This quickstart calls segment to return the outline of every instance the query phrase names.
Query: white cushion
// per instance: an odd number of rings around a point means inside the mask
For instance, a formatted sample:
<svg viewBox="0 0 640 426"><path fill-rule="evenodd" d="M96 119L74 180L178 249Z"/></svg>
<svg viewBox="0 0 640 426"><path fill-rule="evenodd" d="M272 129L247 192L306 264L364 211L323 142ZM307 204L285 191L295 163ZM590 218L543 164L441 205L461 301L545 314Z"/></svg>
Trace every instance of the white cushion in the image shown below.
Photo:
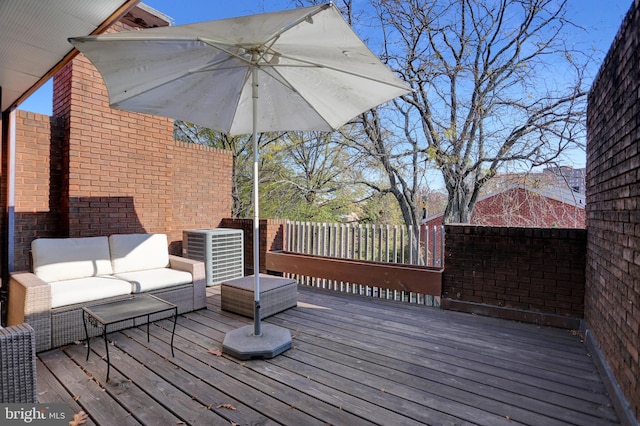
<svg viewBox="0 0 640 426"><path fill-rule="evenodd" d="M91 301L98 303L100 299L122 295L131 294L131 283L111 277L108 276L104 277L91 277L60 281L50 283L51 291L51 304L52 308Z"/></svg>
<svg viewBox="0 0 640 426"><path fill-rule="evenodd" d="M169 266L168 242L166 234L118 234L109 236L109 243L111 254L111 261L114 274L126 272L137 271L160 268L164 268Z"/></svg>
<svg viewBox="0 0 640 426"><path fill-rule="evenodd" d="M109 244L107 237L89 237L85 238L35 239L31 245L33 261L33 272L45 282L50 282L102 275L112 274L112 266L110 258Z"/></svg>
<svg viewBox="0 0 640 426"><path fill-rule="evenodd" d="M191 283L193 280L192 275L188 272L166 268L155 269L122 273L116 275L117 278L131 282L131 288L133 293L139 293L162 288Z"/></svg>

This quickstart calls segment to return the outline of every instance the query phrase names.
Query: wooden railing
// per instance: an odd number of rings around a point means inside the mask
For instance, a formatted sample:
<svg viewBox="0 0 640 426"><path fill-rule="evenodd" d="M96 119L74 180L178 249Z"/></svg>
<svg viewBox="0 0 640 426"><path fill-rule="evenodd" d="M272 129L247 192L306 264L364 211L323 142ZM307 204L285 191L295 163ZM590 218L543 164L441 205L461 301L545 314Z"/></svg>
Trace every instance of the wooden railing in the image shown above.
<svg viewBox="0 0 640 426"><path fill-rule="evenodd" d="M348 259L443 267L443 244L444 226L429 227L423 226L417 229L411 226L361 224L357 225L349 224L301 222L288 222L284 250L296 253L335 257Z"/></svg>
<svg viewBox="0 0 640 426"><path fill-rule="evenodd" d="M441 226L428 230L424 228L416 233L411 227L397 226L353 225L298 222L287 222L285 250L281 252L269 252L266 256L266 265L268 270L286 273L297 280L300 284L375 297L429 305L438 305L441 292L443 231Z"/></svg>

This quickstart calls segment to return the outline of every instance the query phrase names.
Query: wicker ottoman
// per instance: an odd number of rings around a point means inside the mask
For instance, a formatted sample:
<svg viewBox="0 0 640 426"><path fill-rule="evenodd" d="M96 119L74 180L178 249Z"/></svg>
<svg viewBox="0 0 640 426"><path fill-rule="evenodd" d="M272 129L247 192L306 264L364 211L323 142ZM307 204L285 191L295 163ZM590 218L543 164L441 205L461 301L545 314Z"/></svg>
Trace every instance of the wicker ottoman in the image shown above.
<svg viewBox="0 0 640 426"><path fill-rule="evenodd" d="M289 308L297 306L297 282L291 279L260 274L260 295L261 317L265 318ZM221 282L221 309L252 318L254 317L254 278L253 275Z"/></svg>

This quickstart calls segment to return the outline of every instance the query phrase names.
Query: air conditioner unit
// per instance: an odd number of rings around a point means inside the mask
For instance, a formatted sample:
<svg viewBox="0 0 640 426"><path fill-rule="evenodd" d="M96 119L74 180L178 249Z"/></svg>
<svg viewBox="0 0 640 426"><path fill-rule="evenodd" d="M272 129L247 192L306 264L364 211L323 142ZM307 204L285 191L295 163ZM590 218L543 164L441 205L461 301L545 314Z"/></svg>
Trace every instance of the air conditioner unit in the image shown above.
<svg viewBox="0 0 640 426"><path fill-rule="evenodd" d="M196 229L183 231L183 256L190 259L201 261L205 263L206 281L207 286L217 285L226 280L244 276L244 262L243 231L238 229L216 228L214 229Z"/></svg>

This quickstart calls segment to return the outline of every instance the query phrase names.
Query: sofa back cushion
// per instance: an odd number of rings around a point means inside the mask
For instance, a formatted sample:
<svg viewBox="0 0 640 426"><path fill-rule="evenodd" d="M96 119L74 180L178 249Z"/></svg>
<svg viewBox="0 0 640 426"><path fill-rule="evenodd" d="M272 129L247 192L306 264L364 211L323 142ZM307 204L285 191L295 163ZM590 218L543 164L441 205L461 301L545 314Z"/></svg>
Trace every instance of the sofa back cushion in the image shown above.
<svg viewBox="0 0 640 426"><path fill-rule="evenodd" d="M88 237L84 238L43 238L34 240L31 245L33 264L33 272L44 281L50 282L103 275L108 275L113 273L110 256L109 243L107 237Z"/></svg>
<svg viewBox="0 0 640 426"><path fill-rule="evenodd" d="M119 273L169 267L168 241L166 234L117 234L109 236L109 242L113 272L115 274Z"/></svg>

